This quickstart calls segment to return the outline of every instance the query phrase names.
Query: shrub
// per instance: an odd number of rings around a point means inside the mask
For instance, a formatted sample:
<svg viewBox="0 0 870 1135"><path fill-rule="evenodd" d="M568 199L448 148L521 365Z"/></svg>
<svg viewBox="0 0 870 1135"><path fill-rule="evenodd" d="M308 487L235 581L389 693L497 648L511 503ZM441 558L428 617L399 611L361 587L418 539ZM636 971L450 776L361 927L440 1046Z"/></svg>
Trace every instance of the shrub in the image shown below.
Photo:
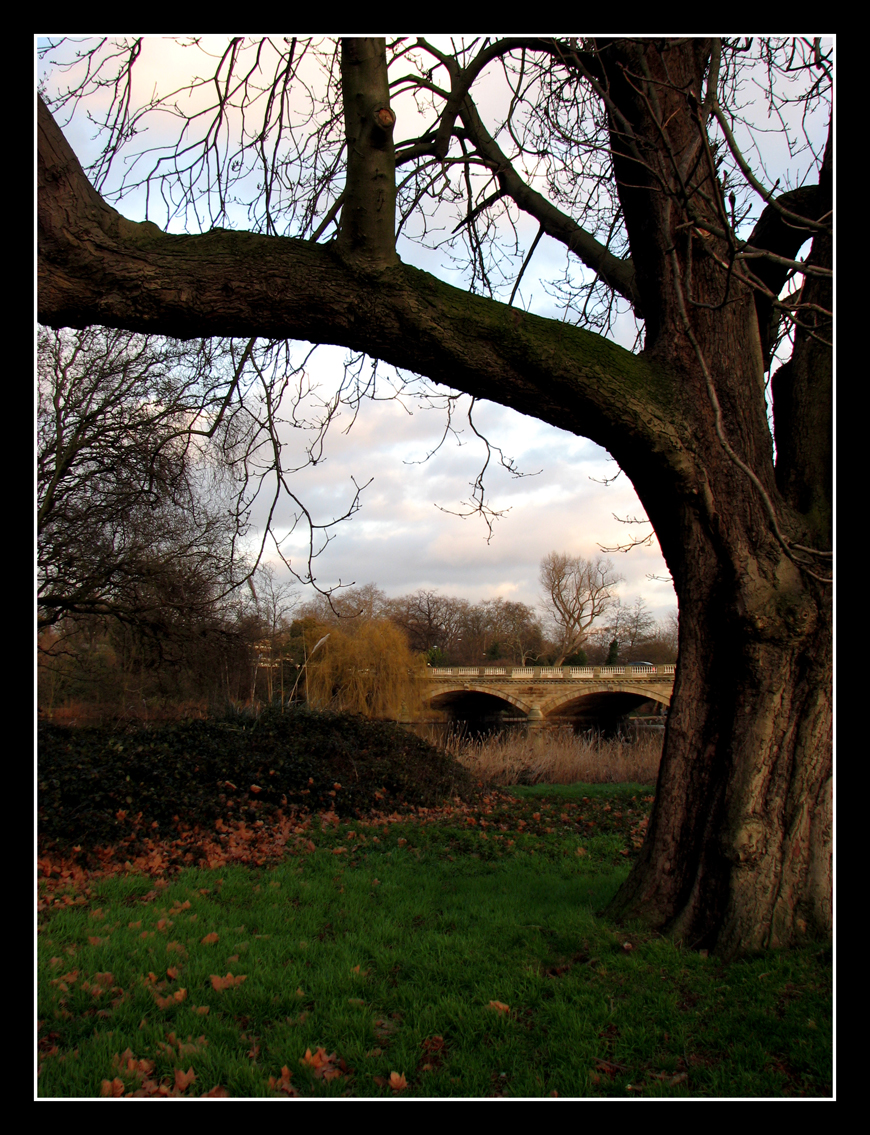
<svg viewBox="0 0 870 1135"><path fill-rule="evenodd" d="M370 811L434 805L452 796L472 797L475 783L470 772L443 751L398 726L347 714L315 712L306 708L266 711L258 717L186 722L160 728L119 731L106 728L73 729L48 723L38 725L38 813L41 840L92 846L130 838L130 817L138 817L137 827L164 835L184 827L212 828L217 817L254 820L281 809L330 810L339 815L361 815Z"/></svg>

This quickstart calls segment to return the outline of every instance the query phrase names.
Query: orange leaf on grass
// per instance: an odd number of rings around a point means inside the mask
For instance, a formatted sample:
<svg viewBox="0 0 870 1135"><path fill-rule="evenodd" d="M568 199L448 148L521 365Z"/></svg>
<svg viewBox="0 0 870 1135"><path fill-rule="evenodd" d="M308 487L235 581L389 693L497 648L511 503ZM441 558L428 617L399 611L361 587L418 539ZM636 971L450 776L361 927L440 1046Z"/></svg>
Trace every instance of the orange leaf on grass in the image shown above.
<svg viewBox="0 0 870 1135"><path fill-rule="evenodd" d="M407 1087L407 1082L404 1074L391 1072L389 1079L379 1076L374 1076L373 1078L376 1084L380 1087L389 1087L394 1091L400 1091Z"/></svg>
<svg viewBox="0 0 870 1135"><path fill-rule="evenodd" d="M499 1001L494 1001L489 1002L489 1007L494 1008L499 1014L504 1015L509 1014L510 1010L509 1006Z"/></svg>
<svg viewBox="0 0 870 1135"><path fill-rule="evenodd" d="M181 989L164 997L159 994L156 990L152 989L152 994L158 1007L162 1009L168 1008L175 1004L183 1002L187 997L187 989Z"/></svg>
<svg viewBox="0 0 870 1135"><path fill-rule="evenodd" d="M181 1091L185 1090L188 1086L196 1080L196 1076L191 1065L186 1073L177 1069L175 1072L175 1087Z"/></svg>
<svg viewBox="0 0 870 1135"><path fill-rule="evenodd" d="M201 944L213 944L219 941L219 935L215 932L213 932L208 934L201 939Z"/></svg>
<svg viewBox="0 0 870 1135"><path fill-rule="evenodd" d="M246 975L241 975L235 978L230 972L224 978L217 975L211 975L211 983L216 992L239 985L246 980Z"/></svg>
<svg viewBox="0 0 870 1135"><path fill-rule="evenodd" d="M330 1062L335 1058L335 1053L328 1055L323 1047L319 1047L313 1055L309 1046L301 1059L300 1057L300 1063L311 1067L316 1070L321 1068Z"/></svg>
<svg viewBox="0 0 870 1135"><path fill-rule="evenodd" d="M286 1065L282 1067L280 1080L270 1075L268 1083L270 1089L282 1091L288 1095L293 1097L297 1097L301 1094L291 1085L290 1080L292 1074Z"/></svg>

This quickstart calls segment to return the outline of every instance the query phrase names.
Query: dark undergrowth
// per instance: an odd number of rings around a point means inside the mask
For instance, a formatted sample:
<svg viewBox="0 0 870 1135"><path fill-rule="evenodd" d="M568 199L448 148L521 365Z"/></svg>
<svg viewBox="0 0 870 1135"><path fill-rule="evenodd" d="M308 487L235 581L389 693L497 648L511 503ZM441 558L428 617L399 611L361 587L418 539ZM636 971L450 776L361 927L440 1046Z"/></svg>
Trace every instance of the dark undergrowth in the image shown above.
<svg viewBox="0 0 870 1135"><path fill-rule="evenodd" d="M399 726L347 714L319 713L300 707L284 711L268 710L255 717L234 716L224 720L196 720L154 728L71 728L44 723L38 726L38 807L41 840L59 849L127 842L132 853L141 850L144 838L212 829L218 818L255 824L302 807L308 811L329 810L340 816L360 815L370 811L435 805L451 798L471 799L476 789L472 774L452 757Z"/></svg>

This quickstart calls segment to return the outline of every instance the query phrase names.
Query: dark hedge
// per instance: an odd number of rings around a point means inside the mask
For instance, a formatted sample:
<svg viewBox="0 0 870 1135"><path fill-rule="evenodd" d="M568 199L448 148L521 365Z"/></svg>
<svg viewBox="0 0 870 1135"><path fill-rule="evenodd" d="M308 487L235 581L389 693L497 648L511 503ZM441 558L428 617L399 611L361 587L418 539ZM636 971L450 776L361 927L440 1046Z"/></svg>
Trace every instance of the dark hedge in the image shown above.
<svg viewBox="0 0 870 1135"><path fill-rule="evenodd" d="M138 827L160 835L195 826L212 829L216 819L264 819L276 809L331 810L342 817L436 805L454 797L470 800L476 792L470 773L444 752L399 726L345 714L323 713L295 707L283 711L267 710L258 717L188 722L156 728L121 731L104 728L72 728L41 722L38 726L38 815L40 840L62 845L111 843L130 831L129 817L142 813Z"/></svg>

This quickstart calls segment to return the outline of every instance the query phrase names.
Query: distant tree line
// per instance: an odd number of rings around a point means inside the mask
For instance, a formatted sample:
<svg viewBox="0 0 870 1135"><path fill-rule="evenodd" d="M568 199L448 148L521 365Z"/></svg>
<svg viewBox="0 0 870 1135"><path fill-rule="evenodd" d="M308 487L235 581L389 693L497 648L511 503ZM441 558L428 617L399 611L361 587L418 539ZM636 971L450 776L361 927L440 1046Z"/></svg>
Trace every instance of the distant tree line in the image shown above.
<svg viewBox="0 0 870 1135"><path fill-rule="evenodd" d="M426 588L391 599L372 582L328 599L320 596L300 606L296 628L307 619L319 628L342 627L348 630L369 620L388 620L403 631L412 655L422 655L430 666L486 665L494 662L515 665L601 664L638 661L672 664L677 658L677 612L658 623L647 608L646 600L640 596L627 605L614 595L594 615L600 619L598 626L590 619L565 649L566 636L558 614L545 595L540 614L528 604L497 598L474 602Z"/></svg>

